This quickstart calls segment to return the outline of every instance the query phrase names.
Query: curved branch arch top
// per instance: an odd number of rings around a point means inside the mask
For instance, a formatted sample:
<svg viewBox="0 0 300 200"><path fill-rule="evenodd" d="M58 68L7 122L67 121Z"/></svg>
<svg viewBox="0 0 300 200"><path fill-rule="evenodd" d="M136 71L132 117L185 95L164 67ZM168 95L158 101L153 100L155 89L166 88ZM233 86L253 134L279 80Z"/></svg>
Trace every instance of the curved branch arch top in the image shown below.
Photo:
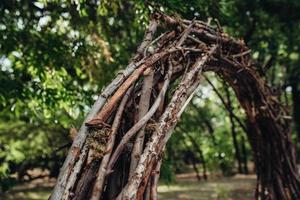
<svg viewBox="0 0 300 200"><path fill-rule="evenodd" d="M62 168L55 187L50 199L56 200L61 199L156 199L156 186L164 148L183 111L201 82L203 73L210 71L214 72L231 86L246 114L248 120L247 129L248 138L254 154L257 176L257 186L255 195L257 199L300 199L300 180L296 171L296 167L292 144L290 140L289 121L286 117L285 111L257 71L250 57L250 51L242 40L237 40L224 33L219 26L212 26L208 23L196 20L190 20L175 19L162 13L152 14L149 27L142 42L127 68L119 74L101 94L95 103L77 135ZM163 32L158 37L156 32Z"/></svg>

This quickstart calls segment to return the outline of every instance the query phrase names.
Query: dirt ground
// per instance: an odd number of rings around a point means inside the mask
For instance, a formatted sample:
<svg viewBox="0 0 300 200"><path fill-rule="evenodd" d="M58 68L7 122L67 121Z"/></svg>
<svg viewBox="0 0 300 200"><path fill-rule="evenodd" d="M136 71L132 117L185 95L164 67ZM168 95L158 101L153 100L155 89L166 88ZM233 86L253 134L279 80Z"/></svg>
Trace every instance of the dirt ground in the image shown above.
<svg viewBox="0 0 300 200"><path fill-rule="evenodd" d="M207 181L197 181L194 176L193 178L189 177L177 177L177 184L168 185L160 185L158 189L159 199L166 200L175 200L173 199L182 200L250 200L254 199L254 192L256 179L256 175L237 175L232 177L219 177L211 178Z"/></svg>
<svg viewBox="0 0 300 200"><path fill-rule="evenodd" d="M193 174L183 174L177 176L177 180L176 183L168 185L160 184L158 191L160 200L221 200L249 200L253 199L254 194L255 180L255 175L238 175L231 177L220 177L210 178L206 181L197 181ZM39 179L26 184L18 185L8 192L0 199L7 200L46 200L49 196L55 182L55 179Z"/></svg>

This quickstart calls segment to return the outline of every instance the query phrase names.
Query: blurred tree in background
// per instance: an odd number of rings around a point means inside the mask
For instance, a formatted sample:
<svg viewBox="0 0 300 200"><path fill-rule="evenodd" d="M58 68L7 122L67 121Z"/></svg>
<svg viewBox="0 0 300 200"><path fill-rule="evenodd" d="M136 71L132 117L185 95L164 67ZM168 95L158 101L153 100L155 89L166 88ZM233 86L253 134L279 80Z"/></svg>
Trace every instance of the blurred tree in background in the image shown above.
<svg viewBox="0 0 300 200"><path fill-rule="evenodd" d="M300 60L299 55L300 33L300 2L296 0L232 0L228 1L196 0L185 1L175 0L152 1L132 0L125 1L119 0L76 0L72 1L60 0L39 1L23 0L2 0L0 4L0 176L0 184L5 189L12 184L11 174L18 172L18 179L23 180L31 177L26 176L26 170L38 167L50 170L52 176L56 176L66 154L67 147L71 143L70 128L78 128L97 95L116 73L125 66L141 40L148 21L149 13L156 9L189 19L197 18L206 21L210 17L215 20L230 34L238 38L243 38L252 50L252 56L259 64L257 69L264 77L293 115L293 139L300 142ZM237 172L248 173L246 165L250 152L245 133L247 129L242 110L233 97L233 93L217 79L209 76L210 82L203 80L203 86L184 115L176 132L168 144L162 169L163 180L172 181L174 173L183 171L188 163L201 165L201 170L220 170L225 176L235 172L233 166L237 163ZM193 160L187 161L184 156L192 153ZM219 96L214 90L214 86L219 92Z"/></svg>
<svg viewBox="0 0 300 200"><path fill-rule="evenodd" d="M69 135L70 127L78 127L93 101L97 93L128 60L142 34L144 28L146 15L142 11L138 4L117 2L109 3L104 1L100 2L94 2L44 1L2 1L0 5L0 29L1 33L0 46L0 61L1 65L0 78L1 82L0 91L0 107L1 113L0 134L1 159L0 176L3 180L10 174L22 169L26 170L35 167L53 168L53 175L57 175L59 167L65 156L65 151L55 151L60 147L71 142Z"/></svg>

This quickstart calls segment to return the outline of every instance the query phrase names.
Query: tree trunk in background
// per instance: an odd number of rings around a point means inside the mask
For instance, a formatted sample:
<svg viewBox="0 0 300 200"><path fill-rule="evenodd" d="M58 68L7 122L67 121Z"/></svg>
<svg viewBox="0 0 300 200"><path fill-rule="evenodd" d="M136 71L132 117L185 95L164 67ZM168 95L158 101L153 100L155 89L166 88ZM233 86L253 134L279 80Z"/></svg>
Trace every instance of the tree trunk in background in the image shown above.
<svg viewBox="0 0 300 200"><path fill-rule="evenodd" d="M245 138L242 134L241 139L242 137L241 142L241 148L243 157L242 161L243 159L243 172L244 174L248 174L249 173L248 166L247 157L248 157L247 153L246 144Z"/></svg>
<svg viewBox="0 0 300 200"><path fill-rule="evenodd" d="M201 81L203 72L214 71L232 87L241 105L244 109L250 125L247 133L255 157L257 177L257 183L256 198L269 200L300 199L300 182L297 174L293 146L290 140L289 122L279 102L264 81L256 72L249 55L249 50L242 41L233 39L221 30L218 26L213 27L204 22L196 20L191 21L187 20L175 19L162 13L157 13L152 16L151 23L137 54L129 65L103 92L99 97L77 135L62 168L50 200L89 199L108 199L125 200L142 199L146 192L150 191L150 197L157 197L156 187L158 178L156 174L159 170L161 159L165 146L178 122L182 113L192 98ZM149 109L136 109L136 99L142 92L144 78L147 74L148 69L153 69L154 73L152 90L157 91L150 94L150 99ZM133 145L138 138L134 137L145 128L145 138L141 154L139 150L136 167L131 168L132 175L129 177ZM165 30L164 34L153 39L156 29L162 23L161 28ZM147 110L147 113L138 113L142 110ZM141 116L137 122L134 116ZM128 102L124 100L128 94Z"/></svg>
<svg viewBox="0 0 300 200"><path fill-rule="evenodd" d="M235 156L238 163L238 171L239 173L243 173L242 165L242 161L241 156L239 145L237 138L237 134L235 126L235 123L231 114L229 117L230 118L231 126L231 132L234 146L235 152Z"/></svg>
<svg viewBox="0 0 300 200"><path fill-rule="evenodd" d="M186 135L187 135L189 139L192 143L193 148L190 148L186 141L184 136L182 137L183 143L186 149L187 149L188 159L192 162L193 168L196 174L198 181L202 180L201 179L201 177L199 171L197 167L197 156L195 154L197 151L199 154L199 149L200 151L200 160L203 165L203 177L206 181L207 178L206 173L206 168L202 152L200 148L198 146L195 140L186 132L182 130L185 134ZM195 153L193 153L194 151Z"/></svg>
<svg viewBox="0 0 300 200"><path fill-rule="evenodd" d="M238 171L239 173L243 173L242 166L242 158L239 144L237 138L237 134L236 130L235 121L237 122L240 127L247 135L248 130L242 121L239 117L235 115L234 111L230 97L230 93L228 89L228 87L225 82L224 84L225 86L225 93L226 101L225 99L222 95L221 93L214 85L206 76L204 76L207 81L219 98L227 111L228 111L229 115L230 122L231 126L231 133L232 135L235 152L235 156L238 163Z"/></svg>
<svg viewBox="0 0 300 200"><path fill-rule="evenodd" d="M227 85L225 88L225 92L227 99L227 103L229 111L229 116L231 127L231 132L234 146L235 152L235 156L238 163L238 171L239 173L243 173L242 166L242 162L240 150L240 147L238 142L236 128L234 120L233 111L233 106L231 100L229 91Z"/></svg>
<svg viewBox="0 0 300 200"><path fill-rule="evenodd" d="M206 164L204 156L200 146L197 143L195 139L196 138L193 138L188 132L187 135L193 146L196 152L200 153L199 154L203 169L203 177L206 181L207 179L207 175Z"/></svg>
<svg viewBox="0 0 300 200"><path fill-rule="evenodd" d="M193 168L196 174L197 180L200 181L201 179L201 178L197 165L197 161L196 157L193 152L191 152L190 157L190 159L192 163Z"/></svg>

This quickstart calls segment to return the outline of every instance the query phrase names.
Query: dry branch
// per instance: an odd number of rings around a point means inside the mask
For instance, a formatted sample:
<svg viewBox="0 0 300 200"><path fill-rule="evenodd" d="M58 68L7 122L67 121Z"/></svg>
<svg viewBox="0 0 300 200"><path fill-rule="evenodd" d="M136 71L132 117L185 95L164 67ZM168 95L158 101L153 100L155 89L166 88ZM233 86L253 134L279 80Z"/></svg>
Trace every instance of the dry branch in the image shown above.
<svg viewBox="0 0 300 200"><path fill-rule="evenodd" d="M160 92L160 93L154 103L150 109L134 126L125 134L114 152L114 153L111 158L110 162L108 165L108 170L110 170L111 170L117 159L121 153L128 141L147 123L154 114L158 108L160 104L160 103L164 97L169 85L170 80L172 73L172 67L170 64L169 69L167 75L166 74L164 84L163 86ZM110 171L108 171L109 174Z"/></svg>
<svg viewBox="0 0 300 200"><path fill-rule="evenodd" d="M197 59L192 68L184 77L174 94L169 104L162 115L158 123L158 127L149 140L143 153L140 158L139 163L133 175L118 197L119 200L124 199L135 199L137 194L137 190L145 175L145 170L149 168L151 169L154 161L161 152L170 136L173 129L177 123L180 116L180 111L186 101L198 86L200 82L199 74L202 68L209 58L212 53L216 50L215 46L211 48L209 53L204 56Z"/></svg>
<svg viewBox="0 0 300 200"><path fill-rule="evenodd" d="M98 171L96 182L95 182L91 198L91 200L99 200L101 196L107 171L106 172L107 167L115 141L116 136L120 123L125 106L132 91L133 87L132 87L130 88L129 88L122 100L120 104L113 123L111 132L110 137L107 144L105 152L106 151L107 152L102 159L101 164Z"/></svg>
<svg viewBox="0 0 300 200"><path fill-rule="evenodd" d="M150 101L153 84L153 80L154 72L152 69L149 69L149 73L148 71L147 74L144 74L144 81L143 85L142 92L139 104L139 121L146 114L149 108ZM140 130L137 135L134 143L133 148L131 155L131 160L129 176L129 178L132 174L137 165L140 155L142 152L144 143L145 131L145 124Z"/></svg>
<svg viewBox="0 0 300 200"><path fill-rule="evenodd" d="M157 53L153 55L147 60L139 68L135 70L131 76L121 85L115 93L110 99L110 100L101 111L97 116L97 117L92 120L88 122L86 122L86 125L90 127L95 127L102 126L102 123L106 123L105 122L111 113L113 109L120 99L124 94L125 91L136 82L141 75L146 69L150 67L169 53L170 52L163 52Z"/></svg>

